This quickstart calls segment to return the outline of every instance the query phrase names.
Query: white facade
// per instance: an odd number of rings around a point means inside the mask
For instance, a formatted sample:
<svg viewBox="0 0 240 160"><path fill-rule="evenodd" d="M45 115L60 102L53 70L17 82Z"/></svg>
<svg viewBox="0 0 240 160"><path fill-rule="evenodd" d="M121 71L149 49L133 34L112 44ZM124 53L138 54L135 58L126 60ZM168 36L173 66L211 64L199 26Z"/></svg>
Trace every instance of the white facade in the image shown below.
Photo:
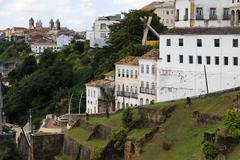
<svg viewBox="0 0 240 160"><path fill-rule="evenodd" d="M53 51L58 51L58 48L56 43L34 43L30 45L32 52L35 53L39 54L44 52L45 49L51 49Z"/></svg>
<svg viewBox="0 0 240 160"><path fill-rule="evenodd" d="M230 12L229 10L232 4L231 0L176 0L175 17L176 15L175 27L227 27L231 25L230 20Z"/></svg>
<svg viewBox="0 0 240 160"><path fill-rule="evenodd" d="M239 26L240 20L240 1L238 0L232 0L232 4L230 8L231 20L231 26Z"/></svg>
<svg viewBox="0 0 240 160"><path fill-rule="evenodd" d="M106 42L108 35L110 31L109 26L110 26L116 23L120 23L119 22L121 19L121 15L117 15L113 16L99 17L97 20L96 19L93 25L93 31L88 31L87 34L87 40L90 40L90 47L96 48L97 47L102 48L102 47L107 45Z"/></svg>
<svg viewBox="0 0 240 160"><path fill-rule="evenodd" d="M240 38L239 29L235 28L236 33L229 33L221 34L223 32L216 28L216 32L220 34L202 34L196 33L196 34L185 31L185 33L177 32L180 34L170 35L161 35L160 42L160 52L161 50L160 59L161 59L158 64L157 91L157 102L173 100L205 94L207 93L206 80L204 70L204 64L206 67L206 71L209 93L229 89L240 86L240 76L239 72L240 66L239 62L240 56L239 57L240 50L239 45ZM208 31L205 28L205 33Z"/></svg>
<svg viewBox="0 0 240 160"><path fill-rule="evenodd" d="M147 105L151 103L155 103L157 101L156 96L156 90L157 72L156 73L157 65L157 59L141 59L143 58L139 59L139 76L138 80L139 92L139 104L140 106L145 105Z"/></svg>
<svg viewBox="0 0 240 160"><path fill-rule="evenodd" d="M73 38L72 36L65 35L61 34L63 35L59 35L56 39L58 49L59 48L63 48L65 46L69 45L71 42Z"/></svg>

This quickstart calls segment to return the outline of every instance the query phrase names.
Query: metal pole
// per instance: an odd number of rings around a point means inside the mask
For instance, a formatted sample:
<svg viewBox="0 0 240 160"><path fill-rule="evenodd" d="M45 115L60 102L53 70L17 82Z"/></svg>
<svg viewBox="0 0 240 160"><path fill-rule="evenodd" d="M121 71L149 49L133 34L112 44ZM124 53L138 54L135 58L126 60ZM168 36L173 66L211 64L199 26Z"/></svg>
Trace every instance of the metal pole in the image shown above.
<svg viewBox="0 0 240 160"><path fill-rule="evenodd" d="M78 111L80 115L80 111L81 107L80 109L81 105L81 102L83 94L83 93L82 91L79 102L79 106Z"/></svg>
<svg viewBox="0 0 240 160"><path fill-rule="evenodd" d="M205 81L206 83L207 94L209 94L208 82L207 75L206 66L204 65Z"/></svg>
<svg viewBox="0 0 240 160"><path fill-rule="evenodd" d="M70 116L71 108L71 103L73 95L73 92L72 94L69 101L68 108L68 113Z"/></svg>

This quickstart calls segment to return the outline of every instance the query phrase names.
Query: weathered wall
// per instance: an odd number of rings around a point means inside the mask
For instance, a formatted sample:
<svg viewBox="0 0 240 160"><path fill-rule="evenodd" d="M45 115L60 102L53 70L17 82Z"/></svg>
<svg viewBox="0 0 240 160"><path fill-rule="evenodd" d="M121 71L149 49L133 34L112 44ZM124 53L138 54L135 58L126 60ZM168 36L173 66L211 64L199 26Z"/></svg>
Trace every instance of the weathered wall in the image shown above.
<svg viewBox="0 0 240 160"><path fill-rule="evenodd" d="M65 135L64 140L62 153L70 156L75 160L90 160L90 156L91 154L90 149L81 145L80 144L69 137Z"/></svg>
<svg viewBox="0 0 240 160"><path fill-rule="evenodd" d="M89 140L96 139L107 139L110 135L112 130L110 130L112 129L103 125L97 125L94 129L90 137L89 136Z"/></svg>
<svg viewBox="0 0 240 160"><path fill-rule="evenodd" d="M124 155L124 159L127 160L139 160L140 158L141 147L135 144L130 140L126 140L125 144Z"/></svg>
<svg viewBox="0 0 240 160"><path fill-rule="evenodd" d="M17 147L18 151L23 155L25 159L29 159L28 158L30 154L30 147L26 138L23 132L19 134L21 135L19 136L17 142L18 140Z"/></svg>
<svg viewBox="0 0 240 160"><path fill-rule="evenodd" d="M203 113L196 111L194 112L193 113L193 118L195 118L198 124L199 125L205 127L206 127L210 124L216 124L220 122L220 120L221 122L223 118L222 116L214 115L213 116Z"/></svg>
<svg viewBox="0 0 240 160"><path fill-rule="evenodd" d="M54 159L55 156L60 154L61 153L63 144L64 136L63 134L53 134L49 135L31 135L31 139L30 141L32 148L31 156L30 159L33 160L50 160Z"/></svg>

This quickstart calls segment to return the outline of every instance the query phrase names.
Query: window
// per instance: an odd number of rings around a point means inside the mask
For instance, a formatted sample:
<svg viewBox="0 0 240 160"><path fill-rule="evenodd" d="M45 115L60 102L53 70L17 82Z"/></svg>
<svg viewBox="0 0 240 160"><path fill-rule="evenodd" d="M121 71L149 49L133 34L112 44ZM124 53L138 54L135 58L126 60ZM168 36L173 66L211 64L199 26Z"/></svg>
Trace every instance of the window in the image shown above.
<svg viewBox="0 0 240 160"><path fill-rule="evenodd" d="M238 65L238 57L233 57L233 65L236 66Z"/></svg>
<svg viewBox="0 0 240 160"><path fill-rule="evenodd" d="M198 64L202 64L202 56L197 56L197 58Z"/></svg>
<svg viewBox="0 0 240 160"><path fill-rule="evenodd" d="M105 33L100 33L100 37L102 38L106 38L107 36L107 34Z"/></svg>
<svg viewBox="0 0 240 160"><path fill-rule="evenodd" d="M155 67L156 66L152 65L152 74L155 74Z"/></svg>
<svg viewBox="0 0 240 160"><path fill-rule="evenodd" d="M228 57L224 57L224 65L228 65Z"/></svg>
<svg viewBox="0 0 240 160"><path fill-rule="evenodd" d="M135 87L135 93L138 93L138 89L139 88Z"/></svg>
<svg viewBox="0 0 240 160"><path fill-rule="evenodd" d="M100 24L100 29L107 29L107 25L105 23L101 23L103 24Z"/></svg>
<svg viewBox="0 0 240 160"><path fill-rule="evenodd" d="M129 75L129 70L126 70L126 76L128 79Z"/></svg>
<svg viewBox="0 0 240 160"><path fill-rule="evenodd" d="M215 65L219 65L219 57L217 55L215 58Z"/></svg>
<svg viewBox="0 0 240 160"><path fill-rule="evenodd" d="M146 83L146 88L149 89L149 82Z"/></svg>
<svg viewBox="0 0 240 160"><path fill-rule="evenodd" d="M149 65L147 65L146 68L146 73L149 74Z"/></svg>
<svg viewBox="0 0 240 160"><path fill-rule="evenodd" d="M210 13L209 18L211 20L217 20L216 8L210 8L210 12L209 15Z"/></svg>
<svg viewBox="0 0 240 160"><path fill-rule="evenodd" d="M183 46L183 39L179 39L179 46Z"/></svg>
<svg viewBox="0 0 240 160"><path fill-rule="evenodd" d="M167 46L171 46L171 39L167 39L166 44Z"/></svg>
<svg viewBox="0 0 240 160"><path fill-rule="evenodd" d="M148 106L149 102L149 99L146 99L146 103Z"/></svg>
<svg viewBox="0 0 240 160"><path fill-rule="evenodd" d="M168 11L167 9L166 14L169 15L169 10Z"/></svg>
<svg viewBox="0 0 240 160"><path fill-rule="evenodd" d="M202 47L202 39L197 39L197 47Z"/></svg>
<svg viewBox="0 0 240 160"><path fill-rule="evenodd" d="M120 91L121 90L120 85L118 85L117 90L118 91Z"/></svg>
<svg viewBox="0 0 240 160"><path fill-rule="evenodd" d="M122 69L122 77L125 77L125 71L126 70Z"/></svg>
<svg viewBox="0 0 240 160"><path fill-rule="evenodd" d="M118 77L121 77L120 69L118 69Z"/></svg>
<svg viewBox="0 0 240 160"><path fill-rule="evenodd" d="M129 86L126 86L126 92L129 92Z"/></svg>
<svg viewBox="0 0 240 160"><path fill-rule="evenodd" d="M155 89L155 83L152 83L152 89Z"/></svg>
<svg viewBox="0 0 240 160"><path fill-rule="evenodd" d="M210 65L211 63L211 58L212 57L208 56L206 58L206 64Z"/></svg>
<svg viewBox="0 0 240 160"><path fill-rule="evenodd" d="M186 22L188 19L188 8L185 8L185 12L184 19Z"/></svg>
<svg viewBox="0 0 240 160"><path fill-rule="evenodd" d="M220 39L214 39L214 46L216 47L220 47Z"/></svg>
<svg viewBox="0 0 240 160"><path fill-rule="evenodd" d="M189 56L189 64L193 64L193 56Z"/></svg>
<svg viewBox="0 0 240 160"><path fill-rule="evenodd" d="M176 15L175 20L178 21L179 21L179 9L176 10Z"/></svg>
<svg viewBox="0 0 240 160"><path fill-rule="evenodd" d="M196 20L203 20L203 8L196 8Z"/></svg>
<svg viewBox="0 0 240 160"><path fill-rule="evenodd" d="M131 78L133 78L133 70L131 70Z"/></svg>
<svg viewBox="0 0 240 160"><path fill-rule="evenodd" d="M223 11L223 20L229 20L230 19L229 12L229 8L224 8Z"/></svg>
<svg viewBox="0 0 240 160"><path fill-rule="evenodd" d="M141 81L141 86L143 89L144 85L144 81Z"/></svg>
<svg viewBox="0 0 240 160"><path fill-rule="evenodd" d="M183 63L183 55L179 55L179 62L182 63Z"/></svg>
<svg viewBox="0 0 240 160"><path fill-rule="evenodd" d="M141 64L141 73L144 73L144 66L145 65Z"/></svg>
<svg viewBox="0 0 240 160"><path fill-rule="evenodd" d="M168 63L171 62L171 56L169 55L167 55L167 61Z"/></svg>
<svg viewBox="0 0 240 160"><path fill-rule="evenodd" d="M238 39L233 39L233 47L238 47Z"/></svg>
<svg viewBox="0 0 240 160"><path fill-rule="evenodd" d="M135 78L138 78L138 72L139 71L135 70Z"/></svg>

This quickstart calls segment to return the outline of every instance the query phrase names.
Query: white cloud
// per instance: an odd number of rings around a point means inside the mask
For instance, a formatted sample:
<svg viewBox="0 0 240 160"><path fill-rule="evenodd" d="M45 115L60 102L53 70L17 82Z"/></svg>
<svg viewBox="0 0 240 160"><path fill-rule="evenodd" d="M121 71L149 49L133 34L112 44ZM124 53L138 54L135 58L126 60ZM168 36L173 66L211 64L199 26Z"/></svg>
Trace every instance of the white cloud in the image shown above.
<svg viewBox="0 0 240 160"><path fill-rule="evenodd" d="M147 4L153 2L153 0L113 0L113 2L119 5L129 6L129 8L141 8L145 6Z"/></svg>

